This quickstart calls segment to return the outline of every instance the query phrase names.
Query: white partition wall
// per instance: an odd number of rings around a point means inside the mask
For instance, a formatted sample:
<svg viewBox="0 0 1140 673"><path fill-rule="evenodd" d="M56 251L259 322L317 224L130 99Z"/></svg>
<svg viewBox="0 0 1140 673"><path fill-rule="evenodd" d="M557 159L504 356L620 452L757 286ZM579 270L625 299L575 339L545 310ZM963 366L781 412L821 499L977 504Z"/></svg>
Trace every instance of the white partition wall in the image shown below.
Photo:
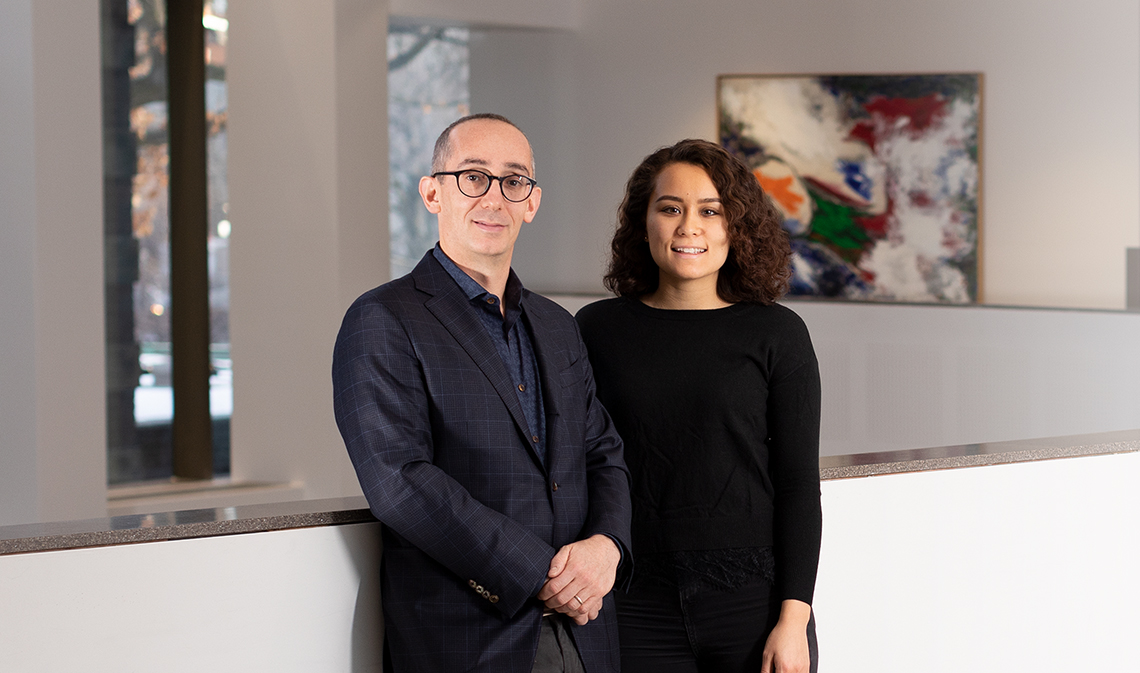
<svg viewBox="0 0 1140 673"><path fill-rule="evenodd" d="M86 673L184 672L377 673L381 670L382 625L379 608L379 523L301 529L108 547L0 556L0 670L24 673L79 671Z"/></svg>
<svg viewBox="0 0 1140 673"><path fill-rule="evenodd" d="M1140 537L1140 453L1121 454L823 482L824 533L815 603L821 658L820 673L1008 673L1016 671L1081 671L1120 672L1140 670L1140 650L1135 643L1140 627L1140 580L1135 569Z"/></svg>

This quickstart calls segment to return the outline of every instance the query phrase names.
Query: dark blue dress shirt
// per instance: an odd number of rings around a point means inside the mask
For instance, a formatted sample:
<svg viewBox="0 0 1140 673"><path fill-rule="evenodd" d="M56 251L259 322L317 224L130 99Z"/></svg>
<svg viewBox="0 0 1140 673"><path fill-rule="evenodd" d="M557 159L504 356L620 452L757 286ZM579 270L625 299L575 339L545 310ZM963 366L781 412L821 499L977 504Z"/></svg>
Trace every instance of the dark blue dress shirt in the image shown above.
<svg viewBox="0 0 1140 673"><path fill-rule="evenodd" d="M546 427L539 373L531 336L525 322L519 319L524 311L521 303L522 283L511 269L503 298L496 297L469 276L448 257L437 244L433 251L434 256L466 295L495 346L515 386L516 392L529 428L530 437L541 459L545 464L546 448ZM501 301L505 310L499 310Z"/></svg>

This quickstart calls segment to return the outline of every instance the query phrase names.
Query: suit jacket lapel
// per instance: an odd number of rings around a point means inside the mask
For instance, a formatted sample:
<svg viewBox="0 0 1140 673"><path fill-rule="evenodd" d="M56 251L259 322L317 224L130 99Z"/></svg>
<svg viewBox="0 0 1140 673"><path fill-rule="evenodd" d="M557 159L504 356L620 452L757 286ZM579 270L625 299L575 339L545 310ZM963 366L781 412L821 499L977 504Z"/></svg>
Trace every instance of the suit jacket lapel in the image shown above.
<svg viewBox="0 0 1140 673"><path fill-rule="evenodd" d="M544 310L534 302L527 301L528 293L524 292L523 302L524 310L523 319L527 321L530 328L543 391L543 402L546 414L547 446L546 466L548 471L553 471L558 464L562 444L561 427L559 419L562 402L563 386L560 372L564 358L556 356L557 342L545 327Z"/></svg>
<svg viewBox="0 0 1140 673"><path fill-rule="evenodd" d="M542 310L533 303L528 301L523 295L524 317L529 326L543 388L543 399L548 422L548 433L553 431L552 419L560 415L562 396L561 372L559 368L560 359L553 354L556 347L545 328Z"/></svg>
<svg viewBox="0 0 1140 673"><path fill-rule="evenodd" d="M412 272L417 288L433 296L425 302L425 307L433 314L467 353L487 378L509 411L524 442L539 464L543 464L530 437L530 431L512 382L495 346L483 325L473 311L468 298L429 252Z"/></svg>

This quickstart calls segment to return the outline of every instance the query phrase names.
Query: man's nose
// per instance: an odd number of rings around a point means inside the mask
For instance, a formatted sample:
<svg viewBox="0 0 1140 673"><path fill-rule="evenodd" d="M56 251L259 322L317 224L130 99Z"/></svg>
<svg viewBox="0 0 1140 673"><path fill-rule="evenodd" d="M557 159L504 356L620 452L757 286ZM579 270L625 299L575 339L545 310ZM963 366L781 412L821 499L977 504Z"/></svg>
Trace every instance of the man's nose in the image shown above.
<svg viewBox="0 0 1140 673"><path fill-rule="evenodd" d="M480 198L481 204L488 208L495 208L502 207L505 203L500 180L492 177L489 181L488 189Z"/></svg>

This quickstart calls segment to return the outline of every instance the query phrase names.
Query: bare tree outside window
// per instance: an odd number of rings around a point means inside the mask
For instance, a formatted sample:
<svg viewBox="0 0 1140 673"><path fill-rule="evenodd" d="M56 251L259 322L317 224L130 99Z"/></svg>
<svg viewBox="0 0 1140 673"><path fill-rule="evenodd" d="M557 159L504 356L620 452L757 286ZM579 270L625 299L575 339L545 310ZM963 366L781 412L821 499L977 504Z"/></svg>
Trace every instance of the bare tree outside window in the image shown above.
<svg viewBox="0 0 1140 673"><path fill-rule="evenodd" d="M399 277L411 271L423 255L438 239L437 222L423 207L418 190L419 178L430 173L431 155L436 136L454 120L468 114L470 105L469 80L469 31L465 29L424 26L392 25L388 32L390 202L389 222L392 277Z"/></svg>

